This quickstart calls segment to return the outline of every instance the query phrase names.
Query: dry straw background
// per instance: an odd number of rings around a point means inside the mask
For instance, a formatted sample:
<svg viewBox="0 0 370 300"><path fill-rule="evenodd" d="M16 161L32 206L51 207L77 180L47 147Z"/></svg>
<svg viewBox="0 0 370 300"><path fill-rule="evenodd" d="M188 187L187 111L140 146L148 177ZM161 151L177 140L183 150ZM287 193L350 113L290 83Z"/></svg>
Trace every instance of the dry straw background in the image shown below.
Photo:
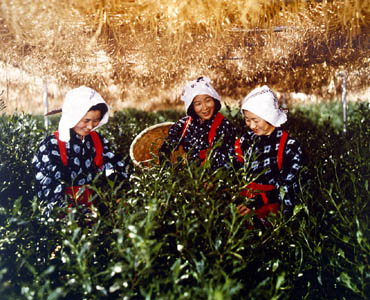
<svg viewBox="0 0 370 300"><path fill-rule="evenodd" d="M273 0L186 0L130 0L126 1L112 0L1 0L0 7L0 93L6 108L3 112L11 113L16 110L37 114L43 113L43 84L47 84L50 110L61 107L64 95L69 89L85 84L99 91L115 110L130 107L148 110L182 107L179 98L184 83L200 75L208 75L225 101L231 105L236 104L253 88L266 83L280 93L280 97L290 105L295 101L310 100L331 100L340 99L341 83L338 72L346 72L348 79L348 95L350 99L369 100L370 64L370 1L358 0L317 1Z"/></svg>

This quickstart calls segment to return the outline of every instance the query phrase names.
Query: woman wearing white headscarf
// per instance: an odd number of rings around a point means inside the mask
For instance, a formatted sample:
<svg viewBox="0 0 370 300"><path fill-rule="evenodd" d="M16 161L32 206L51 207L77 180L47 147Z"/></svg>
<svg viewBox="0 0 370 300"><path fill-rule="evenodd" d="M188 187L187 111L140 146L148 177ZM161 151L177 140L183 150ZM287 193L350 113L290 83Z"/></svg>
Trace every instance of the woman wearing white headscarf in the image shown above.
<svg viewBox="0 0 370 300"><path fill-rule="evenodd" d="M102 97L94 90L85 86L81 86L68 92L63 105L62 114L57 131L42 141L32 162L34 167L37 186L37 194L39 199L47 204L46 214L49 215L54 206L65 207L75 205L90 207L91 191L88 186L99 172L105 173L106 176L114 176L126 181L127 177L124 163L110 150L108 142L103 136L94 130L107 123L109 116L109 107ZM89 208L84 211L89 212Z"/></svg>
<svg viewBox="0 0 370 300"><path fill-rule="evenodd" d="M188 161L203 164L207 158L210 150L212 151L211 162L212 168L227 167L231 162L230 158L233 154L233 147L235 139L236 131L234 127L219 111L221 107L221 98L212 86L209 77L200 77L195 80L189 82L185 87L180 99L184 102L187 115L175 123L170 129L167 137L159 150L161 162L170 157L172 151L177 149L181 144L186 153ZM214 147L218 140L222 140L218 147Z"/></svg>
<svg viewBox="0 0 370 300"><path fill-rule="evenodd" d="M241 112L249 129L241 138L236 140L235 147L236 154L235 160L240 168L246 163L256 177L255 181L246 186L242 195L251 199L248 205L239 205L238 209L243 216L253 210L258 218L263 221L267 214L272 213L277 213L281 204L283 205L283 213L290 214L296 202L296 195L299 190L299 177L305 163L304 155L300 146L297 141L287 134L280 126L287 121L287 116L285 112L279 108L277 98L270 88L263 86L252 91L246 96L242 103Z"/></svg>

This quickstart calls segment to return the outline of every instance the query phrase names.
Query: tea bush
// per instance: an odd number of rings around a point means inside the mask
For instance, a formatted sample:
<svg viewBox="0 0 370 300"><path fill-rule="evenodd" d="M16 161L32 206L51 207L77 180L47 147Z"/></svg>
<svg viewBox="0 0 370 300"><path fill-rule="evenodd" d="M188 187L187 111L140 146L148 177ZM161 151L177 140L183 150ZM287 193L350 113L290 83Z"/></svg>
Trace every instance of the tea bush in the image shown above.
<svg viewBox="0 0 370 300"><path fill-rule="evenodd" d="M0 190L1 196L2 206L6 208L11 208L14 201L19 197L29 198L32 193L32 187L30 183L33 179L33 175L31 171L30 165L33 155L33 150L37 146L37 142L43 137L43 132L38 125L36 120L29 115L20 115L16 114L9 117L3 116L0 120L1 135L0 144L0 162L1 186Z"/></svg>
<svg viewBox="0 0 370 300"><path fill-rule="evenodd" d="M79 211L73 210L63 219L59 219L57 210L48 220L41 213L42 208L34 195L30 162L38 144L44 135L40 119L26 115L3 116L0 121L2 135L0 142L1 167L0 212L0 291L1 299L299 299L366 299L370 295L369 190L370 125L366 122L370 116L369 106L365 104L353 104L350 108L347 134L342 133L338 106L322 106L294 109L285 128L300 141L308 157L308 167L312 178L310 186L299 195L300 201L291 217L270 218L273 227L249 229L248 218L237 215L235 205L240 202L239 191L244 182L238 182L237 172L244 172L248 176L248 170L230 171L211 171L206 164L200 167L180 162L171 168L156 166L144 172L128 166L131 176L128 190L122 191L117 184L109 181L105 187L93 185L97 196L106 209L99 211L98 221L90 226L81 226ZM128 151L131 141L144 128L160 122L177 120L182 114L172 111L153 113L128 110L117 113L101 131L111 142L113 147L129 163ZM224 112L235 124L240 135L244 127L240 113L228 109ZM58 123L54 119L50 131Z"/></svg>

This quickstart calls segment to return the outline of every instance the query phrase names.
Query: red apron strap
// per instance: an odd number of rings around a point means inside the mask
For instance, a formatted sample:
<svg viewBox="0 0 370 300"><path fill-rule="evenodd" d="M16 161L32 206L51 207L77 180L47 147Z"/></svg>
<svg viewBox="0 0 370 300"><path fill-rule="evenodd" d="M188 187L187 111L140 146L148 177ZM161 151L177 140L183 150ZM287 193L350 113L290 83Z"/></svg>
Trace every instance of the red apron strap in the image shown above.
<svg viewBox="0 0 370 300"><path fill-rule="evenodd" d="M264 184L260 184L253 182L252 182L245 187L248 189L257 192L267 192L275 189L275 186L273 185Z"/></svg>
<svg viewBox="0 0 370 300"><path fill-rule="evenodd" d="M183 138L186 134L188 128L192 120L192 118L193 117L189 116L186 121L182 130L181 136L179 142L180 143Z"/></svg>
<svg viewBox="0 0 370 300"><path fill-rule="evenodd" d="M57 131L55 131L54 134L57 139L59 150L62 162L64 166L67 166L67 156L66 147L66 143L60 140L59 137L59 132Z"/></svg>
<svg viewBox="0 0 370 300"><path fill-rule="evenodd" d="M91 203L89 200L91 196L91 192L87 186L69 186L65 188L65 193L71 200L76 202L76 204L83 204L89 206L87 207L91 207ZM83 192L79 195L76 195L80 192L78 191L82 188L84 188ZM71 204L68 206L71 207Z"/></svg>
<svg viewBox="0 0 370 300"><path fill-rule="evenodd" d="M264 204L265 205L269 204L268 203L268 199L266 195L266 193L262 192L260 192L261 197Z"/></svg>
<svg viewBox="0 0 370 300"><path fill-rule="evenodd" d="M256 214L259 219L264 218L270 213L272 213L276 215L278 214L279 208L280 207L279 203L272 203L264 205L255 211Z"/></svg>
<svg viewBox="0 0 370 300"><path fill-rule="evenodd" d="M218 112L213 122L208 136L209 146L212 147L212 145L214 138L216 134L217 129L220 125L224 118L224 116L220 113Z"/></svg>
<svg viewBox="0 0 370 300"><path fill-rule="evenodd" d="M268 213L272 213L277 214L279 209L279 203L268 203L268 199L266 195L266 192L276 189L274 185L259 184L252 182L246 186L246 189L241 192L241 195L246 197L251 198L255 196L255 194L259 194L261 197L264 205L255 211L258 218L265 218ZM287 140L288 135L286 131L283 131L282 137L281 137L279 145L278 154L277 161L278 159L278 167L281 171L282 164L284 147ZM239 141L239 148L240 146L240 139L239 138L236 143L235 144L235 149L239 162L239 153L242 153L237 148L237 142Z"/></svg>
<svg viewBox="0 0 370 300"><path fill-rule="evenodd" d="M245 197L250 198L252 198L259 194L261 197L264 204L264 205L268 204L268 199L265 193L269 191L271 191L275 189L275 185L260 184L253 182L252 182L246 186L244 190L242 190L240 194Z"/></svg>
<svg viewBox="0 0 370 300"><path fill-rule="evenodd" d="M101 169L102 169L103 163L103 147L100 139L98 134L94 131L93 130L90 134L92 138L96 152L96 155L94 159L95 165Z"/></svg>
<svg viewBox="0 0 370 300"><path fill-rule="evenodd" d="M285 146L285 145L288 135L286 131L283 131L282 138L281 136L278 152L278 166L279 170L281 170L283 157L283 153Z"/></svg>
<svg viewBox="0 0 370 300"><path fill-rule="evenodd" d="M92 138L96 151L96 155L94 161L97 167L98 166L101 170L103 163L103 157L102 155L103 151L103 147L100 139L97 133L93 131L90 134ZM62 162L64 166L67 166L67 160L66 143L60 140L59 137L59 132L55 130L54 135L56 136L61 157Z"/></svg>
<svg viewBox="0 0 370 300"><path fill-rule="evenodd" d="M215 136L216 134L217 129L220 125L224 117L221 113L218 112L215 117L211 126L211 128L208 137L209 147L208 149L204 149L199 152L199 158L202 160L201 165L203 165L207 157L207 155L208 151L212 148L212 144Z"/></svg>
<svg viewBox="0 0 370 300"><path fill-rule="evenodd" d="M237 138L235 142L235 145L234 146L236 155L239 162L244 163L243 154L241 149L240 138Z"/></svg>

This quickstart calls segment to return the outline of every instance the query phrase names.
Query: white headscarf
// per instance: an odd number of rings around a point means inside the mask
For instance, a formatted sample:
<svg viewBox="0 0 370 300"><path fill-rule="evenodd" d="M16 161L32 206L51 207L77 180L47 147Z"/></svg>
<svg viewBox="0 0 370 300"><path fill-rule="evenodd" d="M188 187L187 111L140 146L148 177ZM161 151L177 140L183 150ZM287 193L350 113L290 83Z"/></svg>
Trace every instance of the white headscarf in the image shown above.
<svg viewBox="0 0 370 300"><path fill-rule="evenodd" d="M242 116L244 110L248 110L266 121L277 128L287 121L287 115L283 110L279 108L278 103L277 97L273 92L268 86L264 85L251 91L244 99L242 103L241 110Z"/></svg>
<svg viewBox="0 0 370 300"><path fill-rule="evenodd" d="M194 98L199 95L208 95L217 100L221 103L221 99L220 97L216 91L211 84L211 80L207 77L203 76L201 77L200 77L195 80L188 82L183 90L181 97L181 100L184 102L186 111L188 114L188 110L191 105Z"/></svg>
<svg viewBox="0 0 370 300"><path fill-rule="evenodd" d="M109 107L99 93L92 89L88 87L84 86L79 87L68 92L65 98L62 109L62 116L60 120L58 128L59 134L59 138L61 141L68 142L70 139L70 129L74 127L84 116L88 112L91 107L96 105L100 103L104 103L108 109L98 125L91 130L95 130L99 127L107 123L109 116Z"/></svg>

